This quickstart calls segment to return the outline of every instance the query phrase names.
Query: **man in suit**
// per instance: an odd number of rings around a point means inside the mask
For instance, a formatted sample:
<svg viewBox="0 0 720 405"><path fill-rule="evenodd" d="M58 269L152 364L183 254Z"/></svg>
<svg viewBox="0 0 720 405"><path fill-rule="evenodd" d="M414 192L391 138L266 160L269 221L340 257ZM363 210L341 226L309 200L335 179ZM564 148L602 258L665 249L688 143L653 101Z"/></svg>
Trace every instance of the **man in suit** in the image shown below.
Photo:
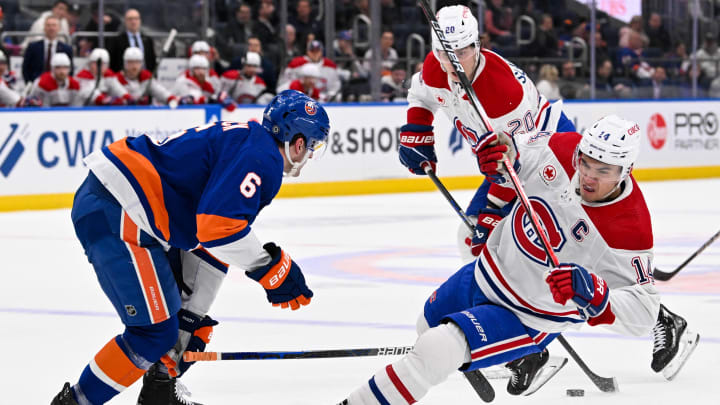
<svg viewBox="0 0 720 405"><path fill-rule="evenodd" d="M143 52L146 69L152 72L154 71L157 63L152 39L142 34L140 30L141 26L141 17L139 12L135 9L128 9L124 17L125 32L122 32L109 43L110 61L110 68L115 72L123 70L123 55L125 50L129 47L135 47L140 48Z"/></svg>
<svg viewBox="0 0 720 405"><path fill-rule="evenodd" d="M638 85L636 89L636 98L645 99L671 99L680 97L679 89L667 79L666 70L661 66L655 67L651 78L640 83Z"/></svg>
<svg viewBox="0 0 720 405"><path fill-rule="evenodd" d="M30 43L25 51L22 68L23 78L26 83L31 83L44 72L51 71L50 62L54 53L61 52L67 54L71 61L71 73L72 71L72 47L58 40L58 36L60 29L60 19L51 15L46 18L44 24L44 39Z"/></svg>

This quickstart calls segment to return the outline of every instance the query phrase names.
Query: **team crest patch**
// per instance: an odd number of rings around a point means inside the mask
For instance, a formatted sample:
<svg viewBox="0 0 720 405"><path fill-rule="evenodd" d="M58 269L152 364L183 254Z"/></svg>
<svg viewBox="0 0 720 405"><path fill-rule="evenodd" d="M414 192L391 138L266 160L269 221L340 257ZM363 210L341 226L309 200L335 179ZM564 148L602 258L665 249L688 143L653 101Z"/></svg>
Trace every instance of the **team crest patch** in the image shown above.
<svg viewBox="0 0 720 405"><path fill-rule="evenodd" d="M554 181L557 177L557 172L556 168L552 165L545 165L541 171L541 175L543 179L547 183Z"/></svg>
<svg viewBox="0 0 720 405"><path fill-rule="evenodd" d="M136 315L137 313L136 308L132 305L125 305L125 309L128 315L131 316L131 317Z"/></svg>
<svg viewBox="0 0 720 405"><path fill-rule="evenodd" d="M309 101L305 103L305 110L308 115L315 115L317 111L317 107L316 103Z"/></svg>

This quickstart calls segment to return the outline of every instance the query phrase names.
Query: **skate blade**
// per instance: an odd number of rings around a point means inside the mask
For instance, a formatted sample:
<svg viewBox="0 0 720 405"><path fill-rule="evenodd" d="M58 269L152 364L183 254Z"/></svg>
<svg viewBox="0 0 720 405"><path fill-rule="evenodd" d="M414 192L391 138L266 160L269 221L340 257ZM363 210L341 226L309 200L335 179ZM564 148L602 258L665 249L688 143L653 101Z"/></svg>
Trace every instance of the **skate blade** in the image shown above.
<svg viewBox="0 0 720 405"><path fill-rule="evenodd" d="M686 362L697 346L699 339L699 334L697 333L686 330L683 334L680 341L682 347L678 354L674 357L662 371L662 373L666 380L671 381L674 379Z"/></svg>
<svg viewBox="0 0 720 405"><path fill-rule="evenodd" d="M564 357L558 357L550 356L549 360L542 368L536 376L531 384L523 394L525 396L531 395L538 390L544 385L568 363L568 359Z"/></svg>

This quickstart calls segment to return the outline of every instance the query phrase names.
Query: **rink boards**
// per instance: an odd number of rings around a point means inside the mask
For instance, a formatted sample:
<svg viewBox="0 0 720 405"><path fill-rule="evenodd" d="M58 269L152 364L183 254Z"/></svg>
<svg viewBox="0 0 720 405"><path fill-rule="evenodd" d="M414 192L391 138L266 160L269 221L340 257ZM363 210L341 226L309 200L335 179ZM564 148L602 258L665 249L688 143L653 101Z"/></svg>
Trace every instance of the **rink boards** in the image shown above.
<svg viewBox="0 0 720 405"><path fill-rule="evenodd" d="M147 133L160 139L180 130L220 119L237 121L262 120L262 107L239 108L230 114L215 106L170 108L161 107L69 108L0 110L0 211L69 207L75 190L87 173L81 159L87 154L123 137ZM379 104L333 104L326 106L331 122L331 132L327 149L322 158L307 165L301 178L286 180L280 196L297 196L360 194L430 190L435 188L428 179L410 174L397 160L399 128L405 123L406 104ZM580 132L600 117L613 113L638 122L643 132L640 156L634 174L640 180L658 180L720 176L720 152L719 129L720 100L695 100L689 101L564 102L563 109ZM460 135L442 113L435 120L436 150L439 159L438 172L450 189L478 187L481 181L472 153Z"/></svg>

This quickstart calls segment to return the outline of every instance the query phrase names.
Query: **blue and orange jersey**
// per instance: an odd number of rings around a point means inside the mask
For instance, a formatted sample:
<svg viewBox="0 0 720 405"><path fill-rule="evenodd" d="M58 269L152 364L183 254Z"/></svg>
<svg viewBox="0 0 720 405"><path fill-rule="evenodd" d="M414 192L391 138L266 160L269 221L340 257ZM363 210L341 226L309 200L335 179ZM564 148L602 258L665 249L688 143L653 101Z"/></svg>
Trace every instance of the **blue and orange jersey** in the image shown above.
<svg viewBox="0 0 720 405"><path fill-rule="evenodd" d="M272 136L258 123L216 122L183 131L158 141L146 136L121 139L88 156L85 160L87 165L119 202L137 224L174 248L189 250L199 247L211 248L234 242L249 234L251 225L262 208L268 205L278 192L282 181L284 160Z"/></svg>

